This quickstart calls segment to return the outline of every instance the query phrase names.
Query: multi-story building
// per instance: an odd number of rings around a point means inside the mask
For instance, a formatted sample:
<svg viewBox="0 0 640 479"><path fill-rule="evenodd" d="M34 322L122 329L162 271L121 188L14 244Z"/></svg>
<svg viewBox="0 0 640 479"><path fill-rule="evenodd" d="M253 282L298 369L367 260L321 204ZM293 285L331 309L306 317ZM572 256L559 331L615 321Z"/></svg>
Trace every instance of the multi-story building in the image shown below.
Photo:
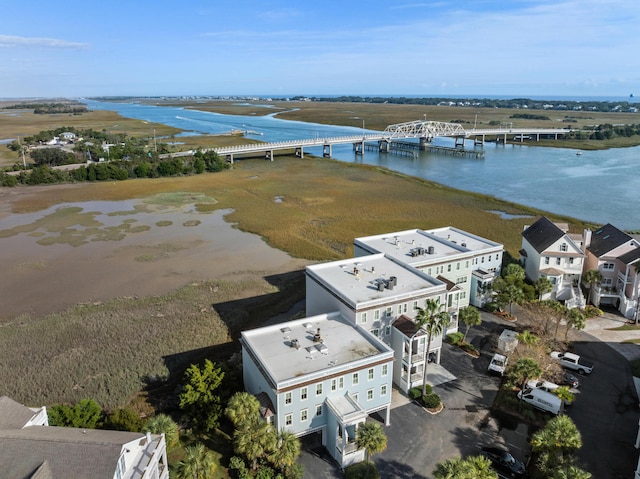
<svg viewBox="0 0 640 479"><path fill-rule="evenodd" d="M338 312L332 312L243 332L242 339L244 389L260 398L264 409L270 411L269 420L278 431L285 430L299 436L320 432L322 443L342 468L364 459L363 450L358 450L355 443L358 426L364 423L369 414L380 411L389 425L392 385L392 370L394 357L392 349L374 335Z"/></svg>
<svg viewBox="0 0 640 479"><path fill-rule="evenodd" d="M595 285L591 299L594 304L608 304L616 307L626 318L636 318L638 314L638 302L640 287L640 242L609 223L592 232L587 229L584 233L584 241L586 249L586 258L584 271L598 270L603 278L601 283Z"/></svg>
<svg viewBox="0 0 640 479"><path fill-rule="evenodd" d="M3 396L0 400L0 463L3 477L18 479L45 478L104 479L169 479L166 455L166 447L164 435L157 435L129 432L48 426L45 408L31 409Z"/></svg>
<svg viewBox="0 0 640 479"><path fill-rule="evenodd" d="M500 273L504 247L500 244L453 227L444 227L428 230L417 229L359 238L354 240L354 255L358 257L382 252L394 260L414 267L448 284L452 294L447 297L447 303L456 324L457 310L470 304L480 308L491 299L491 283Z"/></svg>
<svg viewBox="0 0 640 479"><path fill-rule="evenodd" d="M542 217L530 226L525 226L522 236L522 248L520 252L520 260L529 279L534 282L543 277L547 278L553 286L553 290L544 295L542 299L552 299L565 302L568 308L585 307L584 297L580 289L581 278L585 254L582 249L583 241L581 235L569 235L567 224L555 224L545 217Z"/></svg>

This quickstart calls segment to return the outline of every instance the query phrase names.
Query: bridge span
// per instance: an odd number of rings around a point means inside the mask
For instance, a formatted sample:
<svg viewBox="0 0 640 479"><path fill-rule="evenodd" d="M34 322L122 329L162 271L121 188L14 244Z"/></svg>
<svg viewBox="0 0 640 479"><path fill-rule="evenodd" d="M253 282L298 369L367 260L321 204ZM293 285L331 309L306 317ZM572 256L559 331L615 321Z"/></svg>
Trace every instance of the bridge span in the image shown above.
<svg viewBox="0 0 640 479"><path fill-rule="evenodd" d="M443 122L417 120L409 122L390 125L382 132L367 133L345 136L304 139L210 148L202 151L213 151L231 163L239 155L263 155L272 162L275 152L284 150L293 151L297 157L304 157L304 149L311 147L323 147L323 157L332 157L332 146L338 144L352 144L356 154L364 154L366 143L377 142L379 152L392 152L395 145L404 139L419 139L419 148L426 151L435 137L450 137L455 138L455 149L463 149L465 139L474 139L474 145L483 145L487 138L505 142L510 139L516 141L523 141L527 139L538 140L542 137L557 139L573 130L568 129L522 128L513 128L477 129L465 130L460 124ZM162 157L192 156L196 151L190 150L184 152L162 155Z"/></svg>

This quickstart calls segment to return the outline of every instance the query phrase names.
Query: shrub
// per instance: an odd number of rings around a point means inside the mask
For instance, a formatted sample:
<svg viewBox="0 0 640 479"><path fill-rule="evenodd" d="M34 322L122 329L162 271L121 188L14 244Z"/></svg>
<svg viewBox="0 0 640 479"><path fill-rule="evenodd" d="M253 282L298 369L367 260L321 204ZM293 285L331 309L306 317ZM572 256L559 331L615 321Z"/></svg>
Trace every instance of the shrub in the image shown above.
<svg viewBox="0 0 640 479"><path fill-rule="evenodd" d="M587 305L584 310L584 314L586 318L592 318L602 316L603 312L602 310L592 305Z"/></svg>
<svg viewBox="0 0 640 479"><path fill-rule="evenodd" d="M126 431L137 432L142 431L143 421L138 413L132 409L127 407L127 408L116 409L109 414L105 426L106 429L111 429L121 431Z"/></svg>
<svg viewBox="0 0 640 479"><path fill-rule="evenodd" d="M459 332L448 334L446 338L449 343L453 345L458 346L462 345L464 336L463 333Z"/></svg>
<svg viewBox="0 0 640 479"><path fill-rule="evenodd" d="M409 397L414 400L420 398L422 395L422 389L419 387L415 387L409 390Z"/></svg>
<svg viewBox="0 0 640 479"><path fill-rule="evenodd" d="M431 393L424 396L423 395L422 401L425 407L432 409L435 408L439 407L441 403L441 399L438 395L434 393Z"/></svg>
<svg viewBox="0 0 640 479"><path fill-rule="evenodd" d="M367 462L362 462L350 466L345 469L344 474L345 479L363 479L367 477L371 479L380 479L380 475L374 462L369 462L368 465L369 467L367 476Z"/></svg>
<svg viewBox="0 0 640 479"><path fill-rule="evenodd" d="M499 309L499 305L498 304L494 302L490 302L490 303L485 304L484 309L487 311L492 313L498 310Z"/></svg>

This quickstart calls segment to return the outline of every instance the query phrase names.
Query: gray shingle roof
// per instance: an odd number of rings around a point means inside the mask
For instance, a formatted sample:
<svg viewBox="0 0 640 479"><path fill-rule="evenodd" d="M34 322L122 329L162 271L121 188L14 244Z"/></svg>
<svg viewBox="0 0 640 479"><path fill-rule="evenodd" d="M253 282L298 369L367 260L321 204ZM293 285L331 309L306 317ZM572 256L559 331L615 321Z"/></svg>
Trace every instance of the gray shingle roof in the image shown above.
<svg viewBox="0 0 640 479"><path fill-rule="evenodd" d="M565 235L565 232L544 216L523 231L522 235L533 248L539 253L541 253L547 249L552 244Z"/></svg>
<svg viewBox="0 0 640 479"><path fill-rule="evenodd" d="M639 258L640 260L640 247L626 253L617 258L625 264L631 264L635 263Z"/></svg>
<svg viewBox="0 0 640 479"><path fill-rule="evenodd" d="M633 239L627 234L610 224L606 224L591 234L591 242L587 249L598 258L608 253L628 241Z"/></svg>
<svg viewBox="0 0 640 479"><path fill-rule="evenodd" d="M42 478L113 479L118 461L123 445L136 440L147 440L143 433L42 426L31 426L23 429L13 430L0 430L0 463L4 472L9 472L11 478L20 479Z"/></svg>
<svg viewBox="0 0 640 479"><path fill-rule="evenodd" d="M36 413L27 407L6 396L0 396L0 430L7 429L21 429L30 420L31 420Z"/></svg>

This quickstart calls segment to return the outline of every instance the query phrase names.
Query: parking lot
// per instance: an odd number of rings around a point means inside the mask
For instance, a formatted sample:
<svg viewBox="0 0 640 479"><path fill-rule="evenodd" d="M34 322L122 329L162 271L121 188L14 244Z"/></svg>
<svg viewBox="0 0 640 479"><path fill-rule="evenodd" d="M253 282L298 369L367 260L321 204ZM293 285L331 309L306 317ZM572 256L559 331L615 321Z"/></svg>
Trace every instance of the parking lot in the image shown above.
<svg viewBox="0 0 640 479"><path fill-rule="evenodd" d="M482 350L480 358L474 359L458 349L447 344L443 346L441 365L455 376L455 380L436 386L433 390L441 396L446 409L433 416L417 405L400 396L395 400L391 415L391 425L384 429L387 436L387 450L372 457L384 479L430 479L437 464L452 457L478 454L482 445L505 444L517 458L526 462L530 454L528 445L531 433L524 424L497 422L490 413L501 379L487 374L487 369L492 353L491 346L503 328L516 326L483 312L483 325L472 329L467 339ZM575 351L594 361L597 365L591 376L579 377L581 384L576 400L567 413L576 423L583 436L583 447L577 455L584 467L592 473L594 479L619 479L632 477L638 455L633 446L638 428L638 407L627 362L610 347L583 332L583 340L575 343ZM300 459L306 470L305 479L342 478L342 472L323 449L317 437L304 440L307 447Z"/></svg>

